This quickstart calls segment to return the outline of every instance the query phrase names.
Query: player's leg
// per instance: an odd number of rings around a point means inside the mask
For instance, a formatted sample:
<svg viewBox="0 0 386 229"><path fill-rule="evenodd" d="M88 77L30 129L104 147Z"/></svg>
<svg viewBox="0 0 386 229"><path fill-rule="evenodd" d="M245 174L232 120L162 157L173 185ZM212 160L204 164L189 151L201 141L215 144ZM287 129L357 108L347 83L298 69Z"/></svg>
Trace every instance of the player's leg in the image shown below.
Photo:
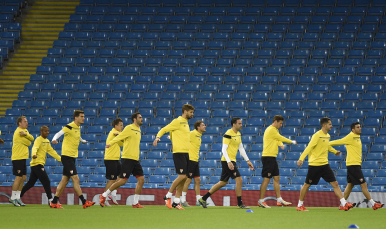
<svg viewBox="0 0 386 229"><path fill-rule="evenodd" d="M273 179L273 185L277 199L277 206L289 206L293 203L288 202L282 199L284 198L281 197L280 190L280 176L274 176Z"/></svg>
<svg viewBox="0 0 386 229"><path fill-rule="evenodd" d="M50 183L50 179L49 179L48 175L45 170L41 170L41 168L39 172L37 172L37 174L39 179L42 184L47 196L49 204L53 200L52 195Z"/></svg>
<svg viewBox="0 0 386 229"><path fill-rule="evenodd" d="M70 177L63 174L62 179L58 185L55 195L50 205L51 208L63 208L60 206L62 205L58 203L60 197L69 181ZM63 169L64 171L64 168Z"/></svg>
<svg viewBox="0 0 386 229"><path fill-rule="evenodd" d="M221 178L220 176L220 181L211 188L203 197L199 199L199 203L204 207L202 208L207 208L207 204L206 201L210 196L223 187L226 186L227 182L228 182L229 178L231 178L233 174L233 170L230 170L226 161L221 161L222 169ZM236 166L235 167L236 169Z"/></svg>
<svg viewBox="0 0 386 229"><path fill-rule="evenodd" d="M173 182L168 192L164 197L165 202L167 207L171 209L173 207L174 207L180 210L184 210L183 209L180 204L180 198L187 176L188 172L189 154L187 153L173 153L173 159L176 171L177 172L178 176ZM177 188L173 204L171 202L172 193Z"/></svg>
<svg viewBox="0 0 386 229"><path fill-rule="evenodd" d="M139 204L139 200L142 189L145 182L144 176L142 175L140 176L136 176L137 180L137 183L135 191L134 200L132 207L135 208L144 208L143 206Z"/></svg>
<svg viewBox="0 0 386 229"><path fill-rule="evenodd" d="M190 205L186 201L186 197L189 187L190 183L191 185L192 179L193 178L189 178L189 175L185 182L183 188L181 198L181 202L182 206L186 207L190 207Z"/></svg>
<svg viewBox="0 0 386 229"><path fill-rule="evenodd" d="M201 197L200 192L200 187L201 179L199 175L198 177L194 177L194 182L195 182L194 186L196 197L196 206L197 204L199 205L198 201Z"/></svg>
<svg viewBox="0 0 386 229"><path fill-rule="evenodd" d="M311 184L304 183L304 184L301 189L300 192L299 201L301 201L301 207L303 203L307 192L308 192L308 190L311 185ZM300 202L299 203L300 205ZM299 205L298 206L299 208Z"/></svg>
<svg viewBox="0 0 386 229"><path fill-rule="evenodd" d="M339 210L344 210L346 211L353 207L351 204L348 204L343 195L342 191L339 186L338 182L336 181L335 176L329 164L321 166L321 171L322 177L326 182L330 183L333 188L335 194L339 199L341 203L339 207Z"/></svg>
<svg viewBox="0 0 386 229"><path fill-rule="evenodd" d="M242 180L241 176L237 176L239 177L235 177L235 183L236 181L235 190L237 198L237 202L238 202L237 206L240 208L245 209L250 209L244 205L242 201L242 184L243 180Z"/></svg>
<svg viewBox="0 0 386 229"><path fill-rule="evenodd" d="M119 161L117 160L106 160L104 161L106 168L106 179L110 180L106 184L105 188L105 192L116 182L121 172L121 165ZM117 205L118 205L118 203L116 199L117 193L117 189L115 189L111 191L111 192L108 196L113 203ZM111 206L110 205L107 198L105 203L106 205L107 206Z"/></svg>
<svg viewBox="0 0 386 229"><path fill-rule="evenodd" d="M34 167L31 167L31 173L28 181L24 186L22 189L20 196L20 197L24 197L23 196L30 188L34 187L34 185L38 179L38 177L36 173L34 168L36 166L32 166Z"/></svg>
<svg viewBox="0 0 386 229"><path fill-rule="evenodd" d="M265 208L270 208L264 200L264 198L266 190L271 178L275 175L279 175L279 172L278 167L276 173L274 174L275 169L275 165L277 166L276 158L274 157L263 157L261 158L263 165L263 167L261 175L263 177L263 181L260 187L260 197L258 202L258 206Z"/></svg>
<svg viewBox="0 0 386 229"><path fill-rule="evenodd" d="M12 194L10 199L8 200L15 206L26 206L21 202L20 197L21 191L23 187L23 185L26 179L26 161L25 159L23 160L14 160L12 161L13 167L13 175L15 175L15 179L12 186Z"/></svg>
<svg viewBox="0 0 386 229"><path fill-rule="evenodd" d="M143 171L142 167L138 161L137 161L133 170L132 174L136 177L137 181L136 190L135 188L134 202L132 206L134 208L145 208L139 204L139 200L142 189L145 182Z"/></svg>
<svg viewBox="0 0 386 229"><path fill-rule="evenodd" d="M344 191L344 198L347 200L349 196L350 195L352 190L354 186L352 183L348 183ZM362 191L363 193L363 188Z"/></svg>
<svg viewBox="0 0 386 229"><path fill-rule="evenodd" d="M88 200L84 198L80 185L80 181L79 176L78 177L76 170L74 170L74 174L75 172L76 174L71 176L71 180L73 181L73 187L75 192L79 197L82 202L83 208L87 208L92 206L96 203L94 202L88 201Z"/></svg>
<svg viewBox="0 0 386 229"><path fill-rule="evenodd" d="M372 199L367 187L367 183L365 182L361 184L360 184L362 191L362 192L367 199L368 199L371 204L373 209L376 210L383 207L385 205L382 203L377 203Z"/></svg>
<svg viewBox="0 0 386 229"><path fill-rule="evenodd" d="M318 183L320 179L320 166L309 166L308 172L306 177L305 182L300 191L299 200L297 208L297 211L308 211L304 206L304 200L309 188L312 184L314 185L318 184Z"/></svg>

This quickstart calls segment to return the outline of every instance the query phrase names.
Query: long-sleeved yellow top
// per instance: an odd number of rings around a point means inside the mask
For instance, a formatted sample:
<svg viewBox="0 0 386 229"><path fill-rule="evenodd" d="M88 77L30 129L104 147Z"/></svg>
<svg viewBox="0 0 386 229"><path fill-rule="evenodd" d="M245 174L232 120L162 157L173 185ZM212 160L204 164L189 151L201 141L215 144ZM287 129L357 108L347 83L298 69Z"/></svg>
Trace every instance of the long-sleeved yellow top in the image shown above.
<svg viewBox="0 0 386 229"><path fill-rule="evenodd" d="M123 145L123 141L118 141L117 144L112 145L108 148L105 149L105 155L104 159L107 160L119 160L121 151L120 147L124 146ZM111 131L110 131L106 141L106 144L110 144L110 141L114 139L117 136L113 135L116 133L120 134L122 132L120 131L119 131L114 128L113 127Z"/></svg>
<svg viewBox="0 0 386 229"><path fill-rule="evenodd" d="M65 133L64 136L62 146L62 156L65 156L77 158L78 156L78 149L81 137L81 131L80 126L75 125L75 122L72 122L68 124L61 130Z"/></svg>
<svg viewBox="0 0 386 229"><path fill-rule="evenodd" d="M265 130L263 140L263 149L262 156L275 157L277 157L278 151L278 146L283 144L283 142L288 143L292 143L292 141L280 135L277 128L271 125Z"/></svg>
<svg viewBox="0 0 386 229"><path fill-rule="evenodd" d="M189 125L187 119L186 119L181 116L179 116L179 117L175 119L169 124L163 128L157 133L157 137L161 137L166 133L170 132L171 139L173 148L173 153L189 153L190 145L190 132Z"/></svg>
<svg viewBox="0 0 386 229"><path fill-rule="evenodd" d="M355 165L361 165L362 163L362 145L360 137L360 135L355 134L351 132L343 138L338 140L336 140L329 142L330 146L342 145L346 145L347 152L346 165L346 166Z"/></svg>
<svg viewBox="0 0 386 229"><path fill-rule="evenodd" d="M234 129L230 129L224 134L223 139L223 145L228 145L227 151L226 151L230 160L231 161L236 162L236 159L237 153L239 149L240 143L242 143L241 136L241 134L238 130L236 134L233 130ZM224 155L222 155L221 160L222 161L227 161Z"/></svg>
<svg viewBox="0 0 386 229"><path fill-rule="evenodd" d="M141 129L134 124L133 124L126 126L122 132L112 140L109 143L112 148L115 144L119 144L122 140L124 141L123 146L122 158L126 159L139 160L140 145L141 137Z"/></svg>
<svg viewBox="0 0 386 229"><path fill-rule="evenodd" d="M335 154L338 152L329 144L330 136L328 133L324 134L322 130L320 130L313 135L308 145L300 157L299 160L304 161L304 160L307 155L309 156L308 161L309 161L309 165L314 166L321 166L327 164L328 164L328 151L329 151Z"/></svg>
<svg viewBox="0 0 386 229"><path fill-rule="evenodd" d="M27 129L22 129L18 127L15 131L13 137L13 143L11 160L17 160L28 159L29 157L29 151L28 147L32 144L32 141L34 141L34 137L30 134L29 133ZM25 136L20 136L20 131L24 131L28 134Z"/></svg>
<svg viewBox="0 0 386 229"><path fill-rule="evenodd" d="M202 134L195 129L196 130L191 131L190 134L190 143L189 156L189 160L198 162L199 158L199 153L201 144L201 140Z"/></svg>
<svg viewBox="0 0 386 229"><path fill-rule="evenodd" d="M61 161L61 158L57 153L52 147L49 140L40 136L35 140L35 141L32 149L30 166L43 165L44 167L46 160L46 153L50 154L50 155L56 159L56 160ZM36 159L32 159L34 155L38 155Z"/></svg>

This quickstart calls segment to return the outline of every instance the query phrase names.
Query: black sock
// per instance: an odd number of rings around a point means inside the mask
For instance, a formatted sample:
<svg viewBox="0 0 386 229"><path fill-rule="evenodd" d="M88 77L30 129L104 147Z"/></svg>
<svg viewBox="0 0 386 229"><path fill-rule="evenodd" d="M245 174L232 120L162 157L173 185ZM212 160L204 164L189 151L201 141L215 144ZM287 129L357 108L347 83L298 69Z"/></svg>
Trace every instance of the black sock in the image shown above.
<svg viewBox="0 0 386 229"><path fill-rule="evenodd" d="M54 196L52 203L56 204L58 202L59 198L60 197Z"/></svg>
<svg viewBox="0 0 386 229"><path fill-rule="evenodd" d="M52 193L51 192L48 194L46 193L48 199L51 199L52 197Z"/></svg>
<svg viewBox="0 0 386 229"><path fill-rule="evenodd" d="M211 193L208 192L201 198L205 201L211 196Z"/></svg>
<svg viewBox="0 0 386 229"><path fill-rule="evenodd" d="M83 195L80 195L79 198L81 199L83 206L86 202L86 201Z"/></svg>
<svg viewBox="0 0 386 229"><path fill-rule="evenodd" d="M237 196L238 206L239 206L243 205L242 201L241 196Z"/></svg>

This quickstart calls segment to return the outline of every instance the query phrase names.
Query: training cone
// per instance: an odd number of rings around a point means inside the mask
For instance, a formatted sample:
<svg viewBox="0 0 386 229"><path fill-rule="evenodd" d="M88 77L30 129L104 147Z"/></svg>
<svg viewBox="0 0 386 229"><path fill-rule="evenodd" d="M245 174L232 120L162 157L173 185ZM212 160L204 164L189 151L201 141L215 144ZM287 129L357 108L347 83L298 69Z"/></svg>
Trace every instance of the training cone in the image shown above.
<svg viewBox="0 0 386 229"><path fill-rule="evenodd" d="M360 227L354 224L352 225L351 225L347 228L358 228Z"/></svg>
<svg viewBox="0 0 386 229"><path fill-rule="evenodd" d="M254 211L252 210L248 210L245 212L250 213L254 213Z"/></svg>

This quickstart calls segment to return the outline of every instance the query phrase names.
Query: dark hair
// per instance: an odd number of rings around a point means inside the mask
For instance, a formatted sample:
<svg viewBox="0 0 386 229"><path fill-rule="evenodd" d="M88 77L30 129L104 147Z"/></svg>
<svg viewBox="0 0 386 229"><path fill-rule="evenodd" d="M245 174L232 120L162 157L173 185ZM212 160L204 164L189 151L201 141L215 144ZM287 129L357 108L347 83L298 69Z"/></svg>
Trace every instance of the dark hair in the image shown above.
<svg viewBox="0 0 386 229"><path fill-rule="evenodd" d="M138 115L140 115L140 113L138 112L134 113L133 113L131 117L132 122L134 122L134 119L137 119Z"/></svg>
<svg viewBox="0 0 386 229"><path fill-rule="evenodd" d="M84 114L84 111L80 110L75 110L73 114L73 118L75 119L75 117L79 117L80 114Z"/></svg>
<svg viewBox="0 0 386 229"><path fill-rule="evenodd" d="M194 110L196 109L192 106L194 105L188 104L184 104L182 107L182 113L184 113L185 109L187 111Z"/></svg>
<svg viewBox="0 0 386 229"><path fill-rule="evenodd" d="M321 127L322 126L330 121L331 121L331 119L327 117L323 117L325 118L321 118L320 123Z"/></svg>
<svg viewBox="0 0 386 229"><path fill-rule="evenodd" d="M49 127L45 125L43 125L42 127L41 125L40 131L44 131L42 130L46 128L49 129Z"/></svg>
<svg viewBox="0 0 386 229"><path fill-rule="evenodd" d="M120 118L118 118L114 120L113 123L113 127L114 127L120 123L121 121L123 124L123 120Z"/></svg>
<svg viewBox="0 0 386 229"><path fill-rule="evenodd" d="M233 117L231 120L231 125L233 128L233 124L236 124L238 120L242 120L238 117Z"/></svg>
<svg viewBox="0 0 386 229"><path fill-rule="evenodd" d="M25 116L21 116L19 117L18 117L17 121L17 125L20 125L18 124L22 122L24 118L27 118Z"/></svg>
<svg viewBox="0 0 386 229"><path fill-rule="evenodd" d="M275 115L273 118L273 122L277 121L277 122L281 121L285 121L284 120L283 116L279 115Z"/></svg>
<svg viewBox="0 0 386 229"><path fill-rule="evenodd" d="M350 127L352 131L352 129L355 129L355 126L361 123L357 122L354 122L356 123L352 123Z"/></svg>
<svg viewBox="0 0 386 229"><path fill-rule="evenodd" d="M194 125L194 127L197 131L197 129L201 124L202 123L204 122L200 120L198 121L196 121Z"/></svg>

